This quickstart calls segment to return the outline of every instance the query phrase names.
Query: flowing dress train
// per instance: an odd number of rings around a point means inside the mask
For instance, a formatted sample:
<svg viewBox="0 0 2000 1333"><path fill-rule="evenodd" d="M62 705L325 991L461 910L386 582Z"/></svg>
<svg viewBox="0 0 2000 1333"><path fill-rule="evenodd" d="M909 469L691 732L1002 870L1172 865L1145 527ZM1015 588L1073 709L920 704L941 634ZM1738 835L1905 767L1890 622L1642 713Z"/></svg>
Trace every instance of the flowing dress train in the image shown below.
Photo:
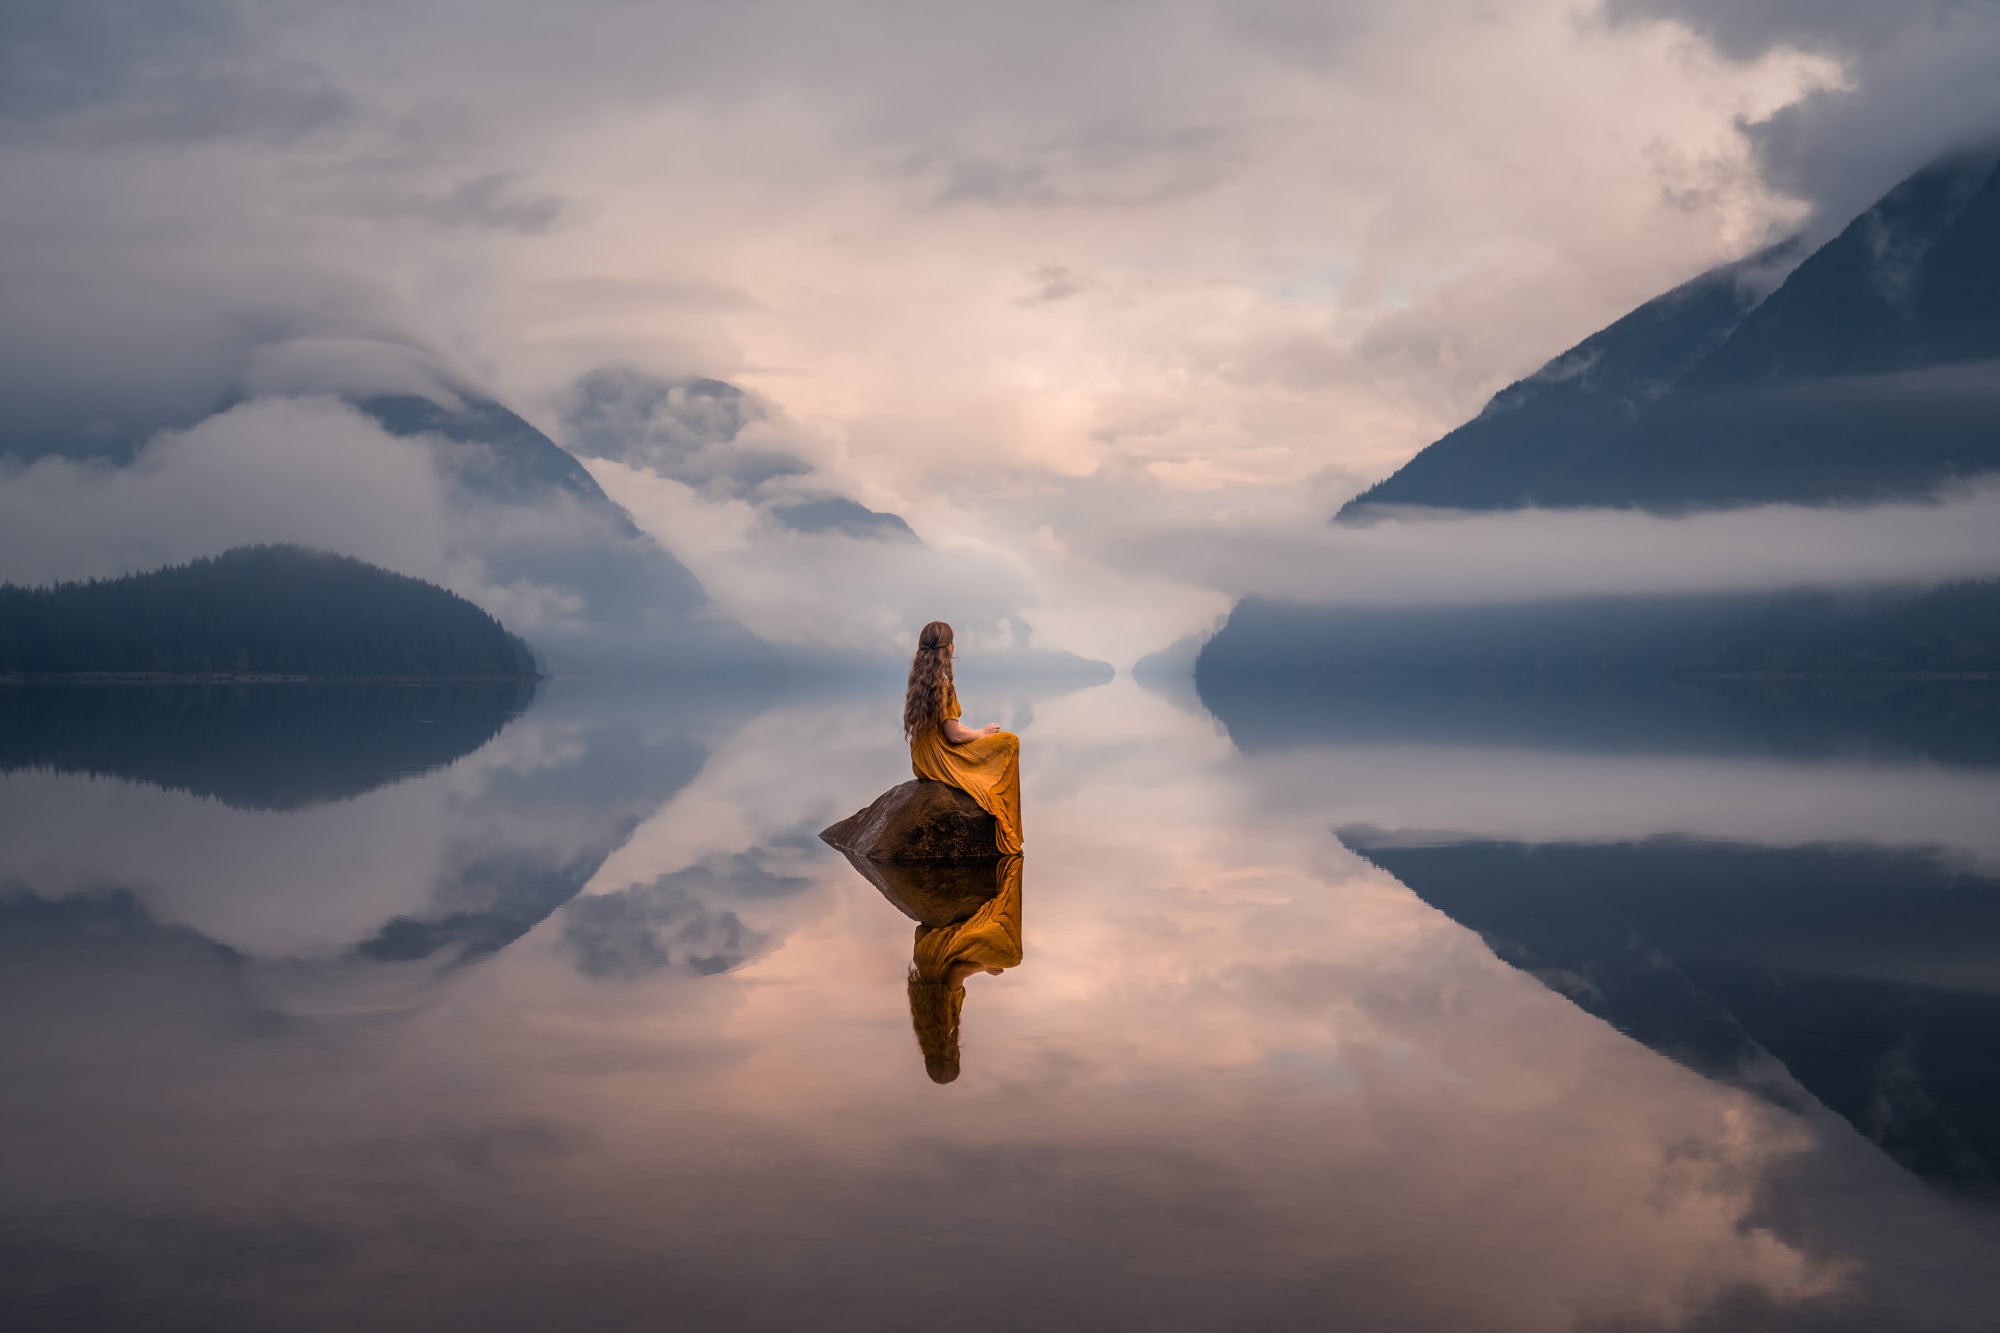
<svg viewBox="0 0 2000 1333"><path fill-rule="evenodd" d="M985 810L996 818L996 849L1007 856L1018 853L1023 849L1019 783L1019 738L1012 733L1001 732L955 745L944 738L940 721L957 719L963 714L954 686L950 690L939 723L929 726L911 740L912 770L917 777L943 782L967 792Z"/></svg>

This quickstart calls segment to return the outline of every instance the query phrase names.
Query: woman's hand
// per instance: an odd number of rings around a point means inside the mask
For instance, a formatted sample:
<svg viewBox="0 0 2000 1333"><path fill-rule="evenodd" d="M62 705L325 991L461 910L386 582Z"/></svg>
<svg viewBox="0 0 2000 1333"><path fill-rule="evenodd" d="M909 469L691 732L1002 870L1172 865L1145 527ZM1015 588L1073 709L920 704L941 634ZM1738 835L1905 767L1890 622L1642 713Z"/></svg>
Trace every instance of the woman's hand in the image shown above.
<svg viewBox="0 0 2000 1333"><path fill-rule="evenodd" d="M942 724L941 731L947 742L956 745L997 734L1003 729L997 724L990 724L978 729L969 728L956 720L947 720Z"/></svg>
<svg viewBox="0 0 2000 1333"><path fill-rule="evenodd" d="M989 724L980 729L979 736L989 736L997 734L1002 730L999 724Z"/></svg>

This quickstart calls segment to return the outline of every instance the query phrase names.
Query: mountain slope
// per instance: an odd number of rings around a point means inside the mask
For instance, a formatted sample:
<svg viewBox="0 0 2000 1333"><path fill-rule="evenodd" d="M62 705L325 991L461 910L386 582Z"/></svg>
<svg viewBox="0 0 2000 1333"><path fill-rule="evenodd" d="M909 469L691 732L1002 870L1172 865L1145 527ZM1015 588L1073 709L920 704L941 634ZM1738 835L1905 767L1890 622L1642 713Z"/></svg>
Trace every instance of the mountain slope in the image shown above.
<svg viewBox="0 0 2000 1333"><path fill-rule="evenodd" d="M445 589L346 557L289 546L255 546L143 574L33 589L0 584L0 672L28 674L125 673L287 675L322 677L523 677L537 674L528 646L479 608Z"/></svg>
<svg viewBox="0 0 2000 1333"><path fill-rule="evenodd" d="M1795 239L1712 270L1643 305L1495 395L1478 416L1423 450L1399 471L1347 503L1339 517L1348 521L1364 518L1381 505L1414 505L1491 509L1533 505L1543 480L1569 467L1598 442L1626 430L1687 371L1726 340L1797 251Z"/></svg>
<svg viewBox="0 0 2000 1333"><path fill-rule="evenodd" d="M1745 317L1726 342L1685 376L1683 389L1704 392L1762 384L1894 373L2000 357L2000 181L1994 153L1939 161L1905 180L1802 262L1770 296Z"/></svg>
<svg viewBox="0 0 2000 1333"><path fill-rule="evenodd" d="M427 393L347 391L345 398L389 433L423 445L451 486L453 508L463 516L453 536L456 553L476 563L488 586L524 591L536 604L555 609L523 627L553 668L562 671L674 674L778 670L777 659L766 645L716 608L694 573L636 525L572 454L508 407L457 383Z"/></svg>
<svg viewBox="0 0 2000 1333"><path fill-rule="evenodd" d="M708 596L692 572L638 529L624 509L609 498L577 459L520 416L493 400L462 392L456 405L413 394L384 394L356 397L353 404L392 434L421 441L469 502L515 509L544 509L567 500L577 511L568 522L515 526L503 543L496 533L473 534L474 552L497 582L526 581L569 591L582 602L583 619L620 631L659 620L701 617L711 610ZM750 643L748 633L718 622L707 637Z"/></svg>
<svg viewBox="0 0 2000 1333"><path fill-rule="evenodd" d="M565 494L606 517L628 535L639 533L623 510L610 499L578 460L523 418L494 400L461 392L459 406L449 406L418 394L375 394L353 398L354 405L390 433L404 438L430 436L465 448L442 450L439 461L470 491L486 499L510 503L532 502L554 493Z"/></svg>
<svg viewBox="0 0 2000 1333"><path fill-rule="evenodd" d="M1987 151L1937 162L1906 180L1803 261L1763 300L1731 312L1728 291L1744 292L1739 265L1715 271L1637 310L1497 397L1480 417L1446 436L1341 510L1341 521L1366 520L1392 504L1460 509L1631 507L1667 512L1774 502L1853 502L1930 494L1960 478L2000 470L2000 155ZM1768 252L1743 262L1751 273L1784 257Z"/></svg>
<svg viewBox="0 0 2000 1333"><path fill-rule="evenodd" d="M711 497L747 503L775 526L801 534L916 543L916 533L900 515L872 509L832 489L823 471L795 450L786 437L794 428L774 405L727 382L701 377L675 379L625 367L602 367L583 376L562 397L564 441L579 456L604 459L670 479Z"/></svg>

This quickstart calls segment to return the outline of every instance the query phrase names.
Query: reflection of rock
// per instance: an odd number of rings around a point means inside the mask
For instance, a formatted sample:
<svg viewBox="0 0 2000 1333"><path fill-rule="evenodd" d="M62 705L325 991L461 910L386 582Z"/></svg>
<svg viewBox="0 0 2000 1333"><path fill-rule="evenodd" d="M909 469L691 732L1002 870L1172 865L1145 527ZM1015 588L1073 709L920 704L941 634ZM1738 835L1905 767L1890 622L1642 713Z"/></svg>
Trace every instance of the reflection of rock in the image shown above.
<svg viewBox="0 0 2000 1333"><path fill-rule="evenodd" d="M1001 861L872 861L851 851L845 853L850 863L896 907L924 927L944 927L970 917L999 891L998 873L1002 868Z"/></svg>
<svg viewBox="0 0 2000 1333"><path fill-rule="evenodd" d="M890 789L865 809L823 830L820 838L842 851L872 861L980 861L990 863L998 858L996 822L967 793L943 783L918 778Z"/></svg>

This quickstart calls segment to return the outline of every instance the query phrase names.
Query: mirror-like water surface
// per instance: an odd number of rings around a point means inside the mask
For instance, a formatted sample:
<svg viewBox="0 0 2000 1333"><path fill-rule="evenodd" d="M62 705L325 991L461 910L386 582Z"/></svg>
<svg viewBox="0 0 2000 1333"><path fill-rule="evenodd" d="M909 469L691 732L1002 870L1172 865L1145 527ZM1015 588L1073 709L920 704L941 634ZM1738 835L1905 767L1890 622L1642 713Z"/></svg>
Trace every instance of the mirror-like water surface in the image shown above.
<svg viewBox="0 0 2000 1333"><path fill-rule="evenodd" d="M1027 855L975 875L867 874L815 836L909 774L893 694L717 694L557 681L532 700L503 691L295 686L0 694L0 1302L9 1328L716 1328L1991 1329L2000 1312L2000 692L1991 687L1252 682L1157 697L1127 682L1055 696L965 687L967 715L1022 734Z"/></svg>

